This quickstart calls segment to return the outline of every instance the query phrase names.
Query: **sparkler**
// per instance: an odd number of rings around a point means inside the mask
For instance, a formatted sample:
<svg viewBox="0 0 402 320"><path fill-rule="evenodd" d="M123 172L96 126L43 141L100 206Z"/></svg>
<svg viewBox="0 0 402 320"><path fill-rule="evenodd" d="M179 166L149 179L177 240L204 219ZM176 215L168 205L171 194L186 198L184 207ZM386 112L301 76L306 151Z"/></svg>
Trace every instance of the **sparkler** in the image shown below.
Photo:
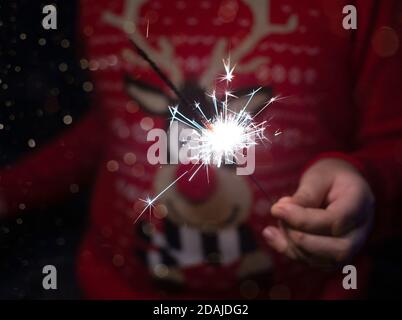
<svg viewBox="0 0 402 320"><path fill-rule="evenodd" d="M278 97L273 97L253 116L247 112L247 107L255 95L262 88L258 88L247 95L248 99L239 111L235 111L230 108L230 99L238 99L230 90L226 90L222 100L218 99L215 90L210 94L207 94L212 100L215 113L210 119L205 114L200 103L194 102L194 108L198 113L198 121L190 118L185 115L179 110L179 106L168 106L171 116L171 125L175 120L193 129L193 135L191 140L186 142L194 155L190 160L194 164L192 168L183 173L153 198L148 196L146 199L141 199L146 205L136 219L134 223L149 209L150 213L156 201L169 189L178 181L188 174L198 165L198 167L191 175L188 179L191 181L201 168L205 166L208 177L208 166L213 165L219 168L223 163L230 164L236 164L239 159L249 148L254 147L266 139L264 132L267 126L267 121L257 122L254 119L264 110L274 102L278 100ZM163 81L168 85L177 96L183 105L190 106L189 102L185 98L169 79L136 43L132 41L134 46L141 57L146 60ZM233 80L235 67L230 65L230 57L223 60L225 74L218 78L228 84ZM268 195L254 177L249 176L252 180L268 199ZM275 136L279 133L275 131Z"/></svg>
<svg viewBox="0 0 402 320"><path fill-rule="evenodd" d="M219 104L215 93L209 94L213 101L215 110L215 114L211 119L206 117L198 102L195 103L195 108L199 113L201 120L200 122L190 119L181 113L177 107L169 108L172 117L172 121L176 120L194 129L192 138L189 142L189 150L195 155L190 159L193 163L205 165L205 166L212 165L219 167L224 163L229 164L235 164L244 155L244 151L256 145L261 141L265 139L264 132L267 122L265 121L259 123L254 122L254 118L245 110L255 94L262 88L260 88L249 93L247 102L239 112L231 111L228 97L238 98L226 90L224 99ZM229 67L226 71L231 74L234 70ZM227 79L234 76L230 75Z"/></svg>

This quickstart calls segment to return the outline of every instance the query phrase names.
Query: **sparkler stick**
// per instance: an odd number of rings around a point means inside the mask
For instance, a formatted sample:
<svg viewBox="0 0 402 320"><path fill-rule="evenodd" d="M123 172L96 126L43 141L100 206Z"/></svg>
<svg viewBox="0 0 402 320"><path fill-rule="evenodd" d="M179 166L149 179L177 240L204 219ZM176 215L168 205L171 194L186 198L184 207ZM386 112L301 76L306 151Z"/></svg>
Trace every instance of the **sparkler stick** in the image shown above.
<svg viewBox="0 0 402 320"><path fill-rule="evenodd" d="M263 194L268 201L270 201L270 197L269 196L261 185L256 178L252 175L248 175L248 176L254 183Z"/></svg>
<svg viewBox="0 0 402 320"><path fill-rule="evenodd" d="M157 65L139 45L132 39L130 39L137 52L151 67L157 74L160 78L176 95L179 99L184 105L189 106L190 104L187 100L176 87L172 82L165 74Z"/></svg>

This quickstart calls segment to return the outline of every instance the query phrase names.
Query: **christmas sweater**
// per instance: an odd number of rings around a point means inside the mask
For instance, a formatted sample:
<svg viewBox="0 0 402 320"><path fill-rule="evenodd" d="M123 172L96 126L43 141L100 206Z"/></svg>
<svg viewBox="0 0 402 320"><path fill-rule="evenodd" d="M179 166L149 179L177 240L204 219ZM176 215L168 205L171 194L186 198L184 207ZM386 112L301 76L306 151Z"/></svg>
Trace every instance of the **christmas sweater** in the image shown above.
<svg viewBox="0 0 402 320"><path fill-rule="evenodd" d="M78 124L59 138L12 166L1 171L0 189L9 213L59 199L67 194L73 186L85 183L92 172L97 172L92 198L90 227L84 238L77 260L79 280L87 298L136 299L181 298L303 298L318 299L355 297L364 294L364 286L371 263L363 253L353 261L359 271L359 290L343 290L341 272L316 269L288 259L269 248L262 238L263 227L277 223L270 214L270 207L279 197L294 193L304 167L323 157L338 157L350 162L365 175L376 195L377 213L373 235L379 237L397 231L398 221L396 199L401 186L402 115L400 90L402 57L399 45L401 25L401 9L397 1L356 1L358 28L353 30L343 28L345 1L301 1L291 0L241 1L81 0L79 8L82 45L87 59L82 62L90 69L95 89L92 111ZM261 121L269 120L268 134L271 141L256 148L256 162L253 176L260 188L246 176L236 175L233 165L210 169L208 181L203 171L191 181L181 179L158 199L151 211L138 216L144 207L142 200L159 193L184 171L181 164L151 165L146 157L151 143L146 136L152 128L168 129L169 107L181 103L167 85L138 54L133 41L147 53L187 99L209 104L206 93L222 92L222 82L216 79L224 73L222 60L229 57L236 66L234 79L230 84L231 93L240 97L261 86L248 110ZM259 114L264 103L273 96L285 97ZM189 117L193 111L187 107L186 113Z"/></svg>

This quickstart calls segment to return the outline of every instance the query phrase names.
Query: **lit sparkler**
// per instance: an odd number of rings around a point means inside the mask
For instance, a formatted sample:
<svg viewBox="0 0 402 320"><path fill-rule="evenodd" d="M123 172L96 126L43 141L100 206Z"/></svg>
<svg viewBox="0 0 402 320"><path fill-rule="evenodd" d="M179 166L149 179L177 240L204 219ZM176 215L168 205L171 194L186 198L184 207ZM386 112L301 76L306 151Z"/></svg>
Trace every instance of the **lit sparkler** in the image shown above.
<svg viewBox="0 0 402 320"><path fill-rule="evenodd" d="M234 164L244 153L248 149L255 146L261 141L265 139L264 132L267 121L257 123L251 115L246 110L247 106L255 95L260 89L253 91L248 95L249 99L239 112L236 112L231 109L228 101L228 97L238 98L229 92L225 92L225 97L219 104L215 92L208 96L212 98L215 108L215 115L211 119L207 117L198 103L195 103L195 109L199 112L201 120L198 122L183 115L178 109L178 107L169 107L172 117L172 121L178 121L194 129L192 139L188 141L189 149L194 156L190 159L193 163L205 165L205 166L212 165L219 167L224 163L229 164ZM234 69L227 69L229 73Z"/></svg>
<svg viewBox="0 0 402 320"><path fill-rule="evenodd" d="M208 166L213 165L219 168L223 163L230 164L236 164L239 157L243 156L248 149L257 145L265 139L264 132L267 126L268 121L256 122L255 119L259 114L279 98L275 97L271 98L254 116L247 112L247 107L255 95L262 88L258 88L247 95L248 99L239 111L232 110L230 107L230 99L239 99L230 90L226 90L222 100L218 99L215 90L210 94L206 94L212 99L214 111L213 117L209 118L206 116L200 103L194 102L194 108L199 114L198 121L190 118L185 115L179 110L179 106L168 106L171 116L171 125L175 120L193 129L194 134L190 140L186 142L194 155L190 160L194 164L192 168L186 171L153 198L139 199L145 203L145 207L137 217L134 223L149 209L151 211L156 201L169 189L178 181L188 174L191 174L188 180L191 181L201 168L205 166L208 176ZM146 54L145 52L134 43L138 52L151 66L165 82L176 94L182 102L188 105L188 102L172 83ZM233 80L235 67L230 65L230 58L223 60L225 74L220 77L220 81L226 81L227 84ZM265 195L265 192L254 178L250 178ZM277 131L275 136L281 133ZM198 164L198 168L191 172L197 166Z"/></svg>

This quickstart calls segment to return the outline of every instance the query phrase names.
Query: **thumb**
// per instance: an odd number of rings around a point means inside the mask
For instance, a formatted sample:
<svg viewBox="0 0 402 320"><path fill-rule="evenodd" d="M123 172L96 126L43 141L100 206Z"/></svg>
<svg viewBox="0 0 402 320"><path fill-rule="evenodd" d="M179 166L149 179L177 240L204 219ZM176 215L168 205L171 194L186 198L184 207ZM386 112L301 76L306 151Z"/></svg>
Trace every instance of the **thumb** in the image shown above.
<svg viewBox="0 0 402 320"><path fill-rule="evenodd" d="M332 184L332 180L331 175L324 171L312 167L307 171L304 174L301 179L297 190L291 198L292 202L293 202L303 207L318 208L323 207L327 195L329 191Z"/></svg>

